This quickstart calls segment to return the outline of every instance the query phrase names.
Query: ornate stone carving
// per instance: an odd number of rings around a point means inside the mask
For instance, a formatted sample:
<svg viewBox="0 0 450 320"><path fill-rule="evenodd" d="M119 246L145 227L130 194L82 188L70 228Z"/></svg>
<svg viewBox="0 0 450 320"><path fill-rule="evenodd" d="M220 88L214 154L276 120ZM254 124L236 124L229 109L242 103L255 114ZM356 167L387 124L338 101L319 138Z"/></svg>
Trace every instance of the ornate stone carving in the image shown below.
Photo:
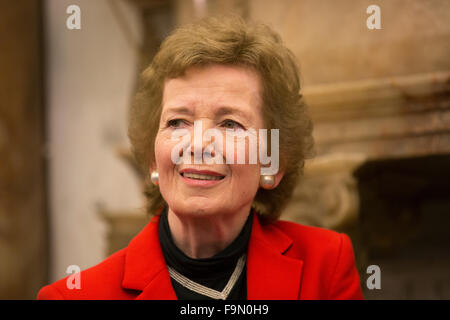
<svg viewBox="0 0 450 320"><path fill-rule="evenodd" d="M352 175L355 168L362 164L366 158L362 155L358 154L334 154L336 155L323 156L309 161L305 166L305 173L296 189L292 200L283 216L283 218L305 224L323 227L333 229L341 228L356 222L358 216L359 200L356 180Z"/></svg>

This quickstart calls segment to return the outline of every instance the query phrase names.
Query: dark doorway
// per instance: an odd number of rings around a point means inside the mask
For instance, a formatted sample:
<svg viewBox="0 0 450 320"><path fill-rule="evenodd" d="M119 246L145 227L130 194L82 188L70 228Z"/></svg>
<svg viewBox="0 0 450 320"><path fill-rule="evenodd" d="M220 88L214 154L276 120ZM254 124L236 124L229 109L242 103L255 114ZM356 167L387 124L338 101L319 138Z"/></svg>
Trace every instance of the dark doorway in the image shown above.
<svg viewBox="0 0 450 320"><path fill-rule="evenodd" d="M364 282L365 299L450 299L450 155L438 155L433 156L368 162L358 169L355 174L358 179L360 196L360 234L361 250L365 251L367 266L373 264L378 265L381 270L381 290L368 290ZM367 274L362 280L367 279Z"/></svg>

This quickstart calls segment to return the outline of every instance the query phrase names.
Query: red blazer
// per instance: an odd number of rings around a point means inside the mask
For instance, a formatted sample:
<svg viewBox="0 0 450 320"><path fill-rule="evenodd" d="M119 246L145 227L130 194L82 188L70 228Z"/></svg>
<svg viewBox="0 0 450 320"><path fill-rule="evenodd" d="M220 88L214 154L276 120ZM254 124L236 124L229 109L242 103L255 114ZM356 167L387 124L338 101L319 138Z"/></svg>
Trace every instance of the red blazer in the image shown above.
<svg viewBox="0 0 450 320"><path fill-rule="evenodd" d="M258 215L254 213L254 218L247 259L247 296L249 300L264 299L272 300L281 299L291 300L300 299L363 299L360 280L355 264L352 243L347 235L316 227L311 227L284 221L280 221L267 225L260 224ZM38 294L38 299L176 299L158 237L159 216L155 216L137 236L133 238L127 247L115 253L99 264L80 273L81 289L68 289L66 283L67 277L42 288Z"/></svg>

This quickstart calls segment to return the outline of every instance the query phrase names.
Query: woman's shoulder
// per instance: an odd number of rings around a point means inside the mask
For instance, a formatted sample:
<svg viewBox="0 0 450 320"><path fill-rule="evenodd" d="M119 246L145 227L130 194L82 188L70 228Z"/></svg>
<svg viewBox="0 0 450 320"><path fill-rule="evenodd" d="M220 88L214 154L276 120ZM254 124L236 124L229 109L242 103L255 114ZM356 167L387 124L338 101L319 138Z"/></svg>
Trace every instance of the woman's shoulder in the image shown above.
<svg viewBox="0 0 450 320"><path fill-rule="evenodd" d="M312 257L328 259L336 259L344 253L344 255L353 255L353 247L349 236L343 233L321 227L309 226L289 221L279 220L271 224L273 228L275 228L283 233L292 240L292 244L289 250L291 255L312 258Z"/></svg>
<svg viewBox="0 0 450 320"><path fill-rule="evenodd" d="M333 230L315 226L310 226L290 221L278 220L274 222L271 225L289 236L294 240L303 241L314 241L312 242L321 241L335 241L340 239L343 234Z"/></svg>
<svg viewBox="0 0 450 320"><path fill-rule="evenodd" d="M328 299L362 299L363 297L360 285L360 281L355 262L355 257L352 243L348 235L324 228L309 226L287 221L278 221L272 224L272 228L275 228L285 236L291 239L291 244L284 254L285 256L303 261L303 290L302 299L317 299L318 297Z"/></svg>

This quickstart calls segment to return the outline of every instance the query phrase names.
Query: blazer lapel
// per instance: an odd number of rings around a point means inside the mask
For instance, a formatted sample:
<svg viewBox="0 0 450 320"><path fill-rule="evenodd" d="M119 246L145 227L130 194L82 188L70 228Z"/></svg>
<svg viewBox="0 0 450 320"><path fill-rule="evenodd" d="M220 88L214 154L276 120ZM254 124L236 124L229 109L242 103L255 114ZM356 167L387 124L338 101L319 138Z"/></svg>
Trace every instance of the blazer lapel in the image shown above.
<svg viewBox="0 0 450 320"><path fill-rule="evenodd" d="M160 271L143 290L141 294L135 300L177 300L177 298L173 288L167 268Z"/></svg>
<svg viewBox="0 0 450 320"><path fill-rule="evenodd" d="M122 284L123 288L128 289L142 291L135 299L173 300L177 299L176 295L173 289L168 271L159 241L158 231L158 227L160 216L154 216L144 229L131 241L127 249L125 261L125 269Z"/></svg>
<svg viewBox="0 0 450 320"><path fill-rule="evenodd" d="M284 233L273 225L261 226L256 212L254 212L254 218L252 232L249 244L247 266L247 296L249 300L294 300L299 298L301 280L303 265L303 261L282 255L289 249L292 244L292 240Z"/></svg>

